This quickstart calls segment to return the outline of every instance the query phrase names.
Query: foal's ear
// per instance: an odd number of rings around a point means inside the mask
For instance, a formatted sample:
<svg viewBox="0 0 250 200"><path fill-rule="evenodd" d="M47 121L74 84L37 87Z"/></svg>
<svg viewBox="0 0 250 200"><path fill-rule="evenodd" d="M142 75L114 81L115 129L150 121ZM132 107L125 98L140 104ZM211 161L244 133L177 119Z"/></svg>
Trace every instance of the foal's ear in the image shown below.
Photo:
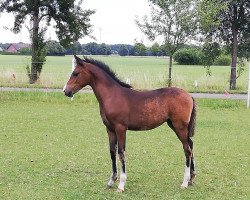
<svg viewBox="0 0 250 200"><path fill-rule="evenodd" d="M76 61L77 65L85 66L84 65L84 61L75 55L74 56L74 57Z"/></svg>

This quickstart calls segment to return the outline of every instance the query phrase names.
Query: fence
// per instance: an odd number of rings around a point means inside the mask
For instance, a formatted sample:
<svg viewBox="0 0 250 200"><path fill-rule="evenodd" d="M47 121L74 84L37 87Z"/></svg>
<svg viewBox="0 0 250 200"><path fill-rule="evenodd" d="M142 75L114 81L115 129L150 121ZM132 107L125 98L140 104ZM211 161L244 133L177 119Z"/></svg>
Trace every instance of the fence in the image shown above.
<svg viewBox="0 0 250 200"><path fill-rule="evenodd" d="M248 73L249 71L248 76L248 93L247 104L247 108L249 108L250 104L250 65L249 63Z"/></svg>
<svg viewBox="0 0 250 200"><path fill-rule="evenodd" d="M44 65L40 78L36 84L30 85L28 84L29 80L27 75L26 66L30 64L30 57L22 56L6 56L0 55L0 86L11 87L29 87L52 88L62 88L67 80L72 70L72 56L58 57L47 57L47 61ZM167 86L168 66L168 61L166 58L148 57L139 58L129 57L114 57L93 57L102 60L106 63L117 73L119 77L125 81L129 81L136 89L152 89ZM174 64L173 69L173 85L179 87L183 88L191 92L218 92L223 93L229 90L230 66L211 66L212 76L207 76L204 67L200 66L186 66ZM248 74L246 69L245 71L237 80L237 92L247 92L247 86Z"/></svg>

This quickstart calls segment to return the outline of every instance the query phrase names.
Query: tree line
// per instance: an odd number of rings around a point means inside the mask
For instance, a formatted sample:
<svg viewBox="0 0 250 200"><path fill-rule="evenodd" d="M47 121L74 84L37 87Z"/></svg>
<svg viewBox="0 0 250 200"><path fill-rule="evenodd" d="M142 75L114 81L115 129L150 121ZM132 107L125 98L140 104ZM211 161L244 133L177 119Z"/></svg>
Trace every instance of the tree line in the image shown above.
<svg viewBox="0 0 250 200"><path fill-rule="evenodd" d="M157 44L159 43L154 43L153 45L148 47L142 43L135 43L134 45L126 44L114 44L110 45L105 43L99 44L95 42L91 42L86 44L80 44L79 42L75 42L74 44L67 48L64 48L59 42L55 41L47 41L46 44L46 50L47 56L60 56L77 54L78 55L108 55L133 56L167 56L167 52L164 50L164 46ZM23 55L32 55L31 48L22 48L18 53L18 54ZM11 43L0 43L0 46L3 50L7 51L6 50L10 44Z"/></svg>
<svg viewBox="0 0 250 200"><path fill-rule="evenodd" d="M138 43L138 42L133 45L127 44L113 44L109 45L104 43L100 44L93 42L85 44L81 44L77 42L70 48L65 50L65 54L69 55L73 54L88 55L110 55L131 56L166 56L166 53L161 46L157 43L154 44L150 47L148 47L142 43Z"/></svg>

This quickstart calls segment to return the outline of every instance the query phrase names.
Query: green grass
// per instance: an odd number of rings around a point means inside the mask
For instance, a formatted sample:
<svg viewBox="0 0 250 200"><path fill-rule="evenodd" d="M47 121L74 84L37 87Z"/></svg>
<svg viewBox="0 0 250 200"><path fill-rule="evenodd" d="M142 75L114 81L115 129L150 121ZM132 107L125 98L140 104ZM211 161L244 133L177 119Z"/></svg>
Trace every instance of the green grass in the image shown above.
<svg viewBox="0 0 250 200"><path fill-rule="evenodd" d="M198 99L199 106L197 122L197 129L194 139L194 147L197 171L197 177L194 185L185 190L179 189L183 177L184 167L184 157L182 147L175 135L166 125L148 132L128 132L126 153L128 178L125 193L119 195L115 191L116 187L110 190L105 189L106 183L110 175L111 169L108 146L108 140L105 128L100 119L98 104L93 94L78 94L73 101L58 93L6 92L0 92L0 131L0 199L73 199L183 199L249 199L249 153L249 137L250 111L245 108L244 101Z"/></svg>
<svg viewBox="0 0 250 200"><path fill-rule="evenodd" d="M0 86L23 87L41 87L62 88L67 80L71 71L71 64L72 56L58 57L48 56L42 72L40 80L36 85L29 86L25 68L30 61L30 57L24 56L20 56L0 55ZM108 64L118 75L121 79L126 80L128 77L131 81L131 83L135 88L142 89L149 89L163 87L167 85L168 67L168 58L146 57L130 57L108 56L93 56L93 58L101 60ZM173 71L173 85L194 92L222 92L226 89L228 90L229 83L230 67L228 66L212 66L212 76L210 77L206 76L205 69L201 66L192 66L178 65L174 62ZM241 77L237 79L237 86L238 88L236 92L247 92L247 69ZM194 87L194 83L195 79L198 83L198 87ZM13 80L12 76L13 72L16 76L16 80Z"/></svg>

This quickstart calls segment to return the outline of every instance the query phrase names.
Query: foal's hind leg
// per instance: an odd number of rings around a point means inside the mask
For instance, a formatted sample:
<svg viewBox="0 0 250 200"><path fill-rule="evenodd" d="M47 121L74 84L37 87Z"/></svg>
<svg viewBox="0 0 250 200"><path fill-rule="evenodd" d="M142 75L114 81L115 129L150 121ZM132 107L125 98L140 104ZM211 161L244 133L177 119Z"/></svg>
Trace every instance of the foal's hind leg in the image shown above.
<svg viewBox="0 0 250 200"><path fill-rule="evenodd" d="M195 170L195 164L193 150L193 142L191 138L189 137L188 139L189 145L192 151L191 162L190 176L191 176L189 184L192 185L193 181L193 179L194 179L196 175Z"/></svg>
<svg viewBox="0 0 250 200"><path fill-rule="evenodd" d="M194 163L192 161L192 148L193 142L191 145L192 140L190 139L188 135L188 125L185 125L187 124L181 122L177 123L174 122L170 120L167 120L167 122L169 126L176 134L179 139L182 143L186 159L184 175L183 181L181 187L183 188L187 188L190 182L192 176L191 175L191 170L192 168L194 172ZM189 141L191 140L191 142ZM193 163L193 165L191 164Z"/></svg>
<svg viewBox="0 0 250 200"><path fill-rule="evenodd" d="M117 179L117 161L116 157L117 153L117 137L115 133L111 131L110 132L107 128L107 130L109 138L110 151L110 155L112 163L112 173L110 179L107 184L107 185L109 188L112 187L112 186Z"/></svg>
<svg viewBox="0 0 250 200"><path fill-rule="evenodd" d="M186 139L181 139L181 143L182 142L185 155L186 159L185 171L184 173L183 182L181 186L183 188L187 188L191 179L191 163L192 155L192 151L188 143L188 138Z"/></svg>

